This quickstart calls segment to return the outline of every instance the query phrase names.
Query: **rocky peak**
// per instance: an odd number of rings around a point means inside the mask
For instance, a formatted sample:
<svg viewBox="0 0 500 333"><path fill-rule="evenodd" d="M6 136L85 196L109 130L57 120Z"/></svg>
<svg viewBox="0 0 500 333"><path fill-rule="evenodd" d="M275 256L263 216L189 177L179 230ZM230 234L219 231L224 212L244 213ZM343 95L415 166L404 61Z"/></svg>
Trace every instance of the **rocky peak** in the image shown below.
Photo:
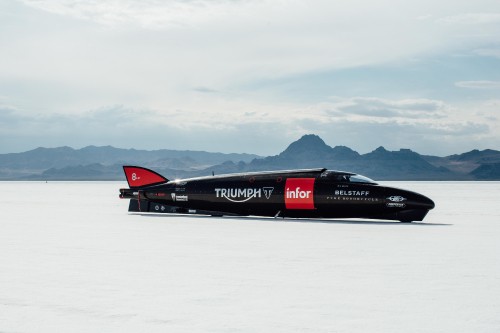
<svg viewBox="0 0 500 333"><path fill-rule="evenodd" d="M310 134L303 136L298 140L290 144L287 149L280 154L281 158L282 157L301 155L312 155L330 153L332 148L325 143L319 136Z"/></svg>

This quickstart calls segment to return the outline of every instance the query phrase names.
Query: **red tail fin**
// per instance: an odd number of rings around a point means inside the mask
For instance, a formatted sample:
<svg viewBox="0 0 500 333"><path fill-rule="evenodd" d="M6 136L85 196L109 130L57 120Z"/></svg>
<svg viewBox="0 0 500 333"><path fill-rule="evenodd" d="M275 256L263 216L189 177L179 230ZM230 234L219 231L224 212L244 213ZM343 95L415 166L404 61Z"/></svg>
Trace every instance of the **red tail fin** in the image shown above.
<svg viewBox="0 0 500 333"><path fill-rule="evenodd" d="M130 188L135 188L158 184L168 182L168 179L153 171L146 168L134 166L123 166L126 177L128 183Z"/></svg>

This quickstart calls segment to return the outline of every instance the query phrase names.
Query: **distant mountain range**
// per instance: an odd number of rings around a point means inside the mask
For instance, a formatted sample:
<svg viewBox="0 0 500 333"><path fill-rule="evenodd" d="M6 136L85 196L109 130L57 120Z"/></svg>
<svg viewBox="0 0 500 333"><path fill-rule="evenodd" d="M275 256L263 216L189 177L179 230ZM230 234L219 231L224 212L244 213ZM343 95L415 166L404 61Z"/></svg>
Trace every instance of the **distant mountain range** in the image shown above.
<svg viewBox="0 0 500 333"><path fill-rule="evenodd" d="M458 155L442 157L421 155L408 149L401 149L397 151L389 151L382 147L366 154L360 154L345 146L329 147L318 135L306 135L289 145L287 149L275 156L264 157L250 154L227 154L196 151L156 150L152 151L114 148L110 146L100 147L91 146L76 150L69 147L49 148L39 148L22 153L0 154L0 180L124 180L121 165L141 165L155 170L170 179L216 174L255 171L322 167L359 173L377 180L500 180L500 151L492 150L475 150Z"/></svg>
<svg viewBox="0 0 500 333"><path fill-rule="evenodd" d="M39 148L21 153L0 154L0 179L8 180L108 180L123 179L121 166L126 164L146 166L158 170L164 170L177 175L187 174L229 161L237 161L248 162L261 156L250 154L233 154L215 153L200 151L156 150L151 151L131 149L122 149L109 146L98 147L90 146L80 149L74 149L69 147L47 148Z"/></svg>

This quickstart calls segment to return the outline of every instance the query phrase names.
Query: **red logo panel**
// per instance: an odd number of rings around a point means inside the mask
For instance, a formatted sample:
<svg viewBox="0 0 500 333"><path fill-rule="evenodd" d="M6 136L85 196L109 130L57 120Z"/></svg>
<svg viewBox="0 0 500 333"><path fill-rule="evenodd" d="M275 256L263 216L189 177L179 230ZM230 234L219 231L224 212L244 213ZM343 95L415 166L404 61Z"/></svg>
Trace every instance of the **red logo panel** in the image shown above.
<svg viewBox="0 0 500 333"><path fill-rule="evenodd" d="M301 209L310 210L314 209L314 186L315 178L289 178L286 180L285 191L285 203L286 209Z"/></svg>
<svg viewBox="0 0 500 333"><path fill-rule="evenodd" d="M129 166L124 166L124 170L128 182L130 187L139 187L168 181L164 177L151 170L145 168Z"/></svg>

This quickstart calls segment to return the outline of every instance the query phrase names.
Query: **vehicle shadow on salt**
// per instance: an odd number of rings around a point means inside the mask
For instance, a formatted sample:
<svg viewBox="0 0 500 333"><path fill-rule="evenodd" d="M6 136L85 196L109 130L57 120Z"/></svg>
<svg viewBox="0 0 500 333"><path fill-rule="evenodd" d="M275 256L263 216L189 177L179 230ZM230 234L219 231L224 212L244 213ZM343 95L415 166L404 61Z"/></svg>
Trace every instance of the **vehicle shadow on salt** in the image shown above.
<svg viewBox="0 0 500 333"><path fill-rule="evenodd" d="M388 221L386 220L370 220L354 219L350 220L346 219L332 219L290 218L255 217L253 216L226 216L220 217L218 216L177 214L140 213L134 213L130 215L139 215L145 217L159 217L168 219L170 217L193 219L200 219L215 220L228 221L232 220L245 221L261 221L273 223L307 223L330 224L364 225L383 225L406 226L421 226L425 227L444 226L451 226L454 224L443 223L413 222Z"/></svg>

